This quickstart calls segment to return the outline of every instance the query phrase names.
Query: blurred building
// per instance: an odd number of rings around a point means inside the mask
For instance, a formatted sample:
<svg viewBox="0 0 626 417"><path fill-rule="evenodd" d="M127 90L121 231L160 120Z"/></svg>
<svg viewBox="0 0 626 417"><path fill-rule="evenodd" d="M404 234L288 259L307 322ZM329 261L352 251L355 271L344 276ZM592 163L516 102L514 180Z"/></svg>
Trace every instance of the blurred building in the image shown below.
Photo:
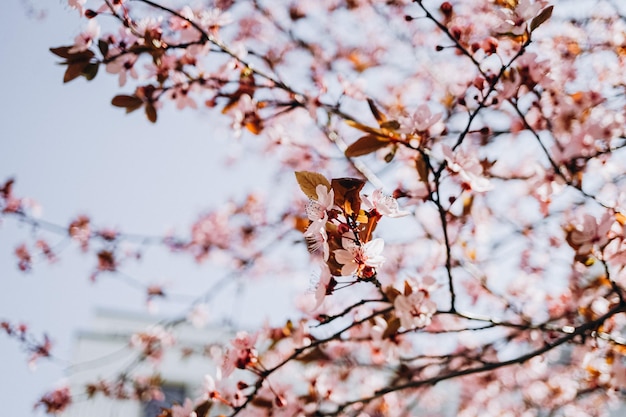
<svg viewBox="0 0 626 417"><path fill-rule="evenodd" d="M67 377L73 396L73 401L69 408L63 413L63 417L154 417L159 415L162 407L168 407L175 403L182 404L187 397L194 399L200 394L205 375L215 375L216 367L210 357L210 349L219 349L232 338L232 332L221 327L195 327L184 321L174 325L149 315L107 310L97 310L91 329L78 332L75 343L72 366L68 370ZM115 393L116 386L110 382L119 381L119 373L124 373L128 381L125 386L132 390L133 382L161 377L164 400L147 399L151 396L147 393L142 400L126 400L114 399L98 391L90 398L87 387L105 381ZM140 334L150 333L173 335L173 345L163 350L163 355L158 361L151 358L142 361L141 340L132 347L132 340L138 341ZM158 349L158 342L153 346ZM158 357L158 352L153 356Z"/></svg>

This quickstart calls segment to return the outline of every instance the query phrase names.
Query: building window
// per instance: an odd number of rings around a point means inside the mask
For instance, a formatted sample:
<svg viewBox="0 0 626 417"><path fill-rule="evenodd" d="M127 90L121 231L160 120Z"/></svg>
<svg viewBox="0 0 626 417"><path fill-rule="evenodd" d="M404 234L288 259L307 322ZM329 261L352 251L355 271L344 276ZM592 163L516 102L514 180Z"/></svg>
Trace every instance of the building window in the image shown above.
<svg viewBox="0 0 626 417"><path fill-rule="evenodd" d="M164 396L164 400L160 401L154 400L145 403L143 409L143 417L158 417L161 413L163 408L170 408L174 404L183 404L185 397L185 387L182 385L162 385L161 390Z"/></svg>

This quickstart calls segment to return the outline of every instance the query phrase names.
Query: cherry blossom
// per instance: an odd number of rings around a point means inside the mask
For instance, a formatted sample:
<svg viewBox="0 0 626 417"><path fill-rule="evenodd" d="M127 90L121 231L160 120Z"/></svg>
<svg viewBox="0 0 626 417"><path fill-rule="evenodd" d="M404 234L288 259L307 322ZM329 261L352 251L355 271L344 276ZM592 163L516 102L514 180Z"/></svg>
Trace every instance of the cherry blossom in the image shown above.
<svg viewBox="0 0 626 417"><path fill-rule="evenodd" d="M229 12L225 12L219 8L211 8L213 9L204 10L200 12L199 17L199 23L202 27L206 27L209 31L217 32L219 28L231 24L233 21L232 17Z"/></svg>
<svg viewBox="0 0 626 417"><path fill-rule="evenodd" d="M334 205L334 190L329 191L326 186L320 184L316 186L317 200L311 200L307 206L306 211L308 217L311 222L304 235L311 252L315 252L321 249L323 254L323 258L326 262L329 257L329 248L327 240L326 223L328 220L328 211L332 209Z"/></svg>
<svg viewBox="0 0 626 417"><path fill-rule="evenodd" d="M465 154L460 151L453 152L451 148L446 145L442 145L441 148L445 159L448 164L448 168L454 173L458 174L465 186L477 192L484 192L491 189L491 185L488 179L483 176L482 177L483 169L477 158Z"/></svg>
<svg viewBox="0 0 626 417"><path fill-rule="evenodd" d="M605 246L608 241L608 233L615 221L609 213L605 213L599 221L593 216L589 214L584 214L581 219L580 223L575 224L569 235L569 238L573 247L576 248L577 253L584 255L592 251L592 249Z"/></svg>
<svg viewBox="0 0 626 417"><path fill-rule="evenodd" d="M178 405L173 405L171 409L172 417L198 417L194 409L195 408L193 402L188 398L186 398L182 406Z"/></svg>
<svg viewBox="0 0 626 417"><path fill-rule="evenodd" d="M53 414L57 414L63 412L72 402L72 398L70 390L68 386L62 386L48 393L42 397L36 405L38 407L40 406L45 408L47 413Z"/></svg>
<svg viewBox="0 0 626 417"><path fill-rule="evenodd" d="M67 42L51 49L65 82L84 83L96 77L114 78L111 105L154 124L177 110L202 114L201 121L227 140L209 144L228 153L230 197L217 201L213 186L225 177L219 171L197 195L209 205L192 223L173 218L167 234L143 236L101 226L97 217L77 216L57 224L37 216L28 197L17 196L12 178L0 185L0 220L22 226L10 249L24 272L65 256L63 243L70 242L93 264L93 276L116 277L165 304L179 301L148 277L131 277L148 248L197 262L207 284L180 315L129 337L139 359L130 368L121 366L110 378L75 384L89 395L128 400L162 398L161 379L142 373L144 360L157 372L165 355L199 356L214 373L197 395L162 412L175 417L197 415L216 416L319 416L492 415L515 416L556 415L602 416L622 400L625 372L626 286L626 183L625 38L624 9L617 1L592 7L551 7L546 1L520 0L397 1L241 2L218 0L205 4L191 2L71 0L66 4L90 22L83 34L67 34ZM204 325L207 309L232 326L235 337L200 346L175 336L185 323ZM25 326L14 326L2 318L0 330L22 348L27 360L54 358L49 338L35 339ZM53 390L39 405L52 414L64 410L71 393ZM252 296L260 308L243 318L213 303L239 304ZM297 303L300 310L273 313ZM267 283L280 291L256 291ZM243 331L239 323L259 321Z"/></svg>
<svg viewBox="0 0 626 417"><path fill-rule="evenodd" d="M81 52L87 50L92 44L96 40L97 40L100 34L100 28L99 24L97 20L90 20L85 31L79 35L75 38L74 45L69 51L71 53Z"/></svg>
<svg viewBox="0 0 626 417"><path fill-rule="evenodd" d="M197 328L201 328L205 327L209 320L209 316L208 307L206 304L198 304L191 309L187 315L187 319L193 326Z"/></svg>
<svg viewBox="0 0 626 417"><path fill-rule="evenodd" d="M221 375L224 377L228 377L236 368L241 369L245 369L249 366L254 365L257 361L257 353L254 347L258 335L251 335L244 331L242 331L237 333L236 337L231 342L232 348L228 349L225 355L224 355L221 367Z"/></svg>
<svg viewBox="0 0 626 417"><path fill-rule="evenodd" d="M430 291L435 287L435 280L430 277L426 277L419 283L415 282L406 285L411 285L411 292L408 294L401 294L396 297L394 301L395 313L400 321L402 327L407 330L428 326L431 322L433 316L436 312L436 304L430 297Z"/></svg>
<svg viewBox="0 0 626 417"><path fill-rule="evenodd" d="M521 0L515 3L515 7L502 7L497 10L497 15L500 20L500 24L494 29L498 33L510 33L516 35L521 35L527 30L527 23L530 19L534 18L545 5L542 1Z"/></svg>
<svg viewBox="0 0 626 417"><path fill-rule="evenodd" d="M86 0L68 0L68 4L70 8L75 9L79 12L80 16L84 14L84 6L86 2Z"/></svg>
<svg viewBox="0 0 626 417"><path fill-rule="evenodd" d="M138 79L138 73L134 66L137 60L137 57L129 54L122 54L122 50L116 47L114 47L109 50L110 56L119 56L106 65L106 72L119 75L118 82L120 87L125 86L129 75L134 79Z"/></svg>
<svg viewBox="0 0 626 417"><path fill-rule="evenodd" d="M321 184L316 186L317 200L311 200L307 206L306 211L308 218L313 222L321 220L328 220L328 211L332 209L334 205L334 190L330 190L324 185Z"/></svg>
<svg viewBox="0 0 626 417"><path fill-rule="evenodd" d="M349 276L355 274L361 276L361 274L372 274L373 272L367 270L367 267L375 269L381 267L385 260L384 256L381 255L384 248L384 241L380 238L375 239L362 245L358 245L353 239L347 238L342 238L342 245L343 249L339 249L334 251L335 258L338 263L343 265L341 272L342 276Z"/></svg>
<svg viewBox="0 0 626 417"><path fill-rule="evenodd" d="M406 216L410 214L410 212L401 210L396 199L390 196L384 195L381 189L377 189L372 193L371 197L367 197L363 199L364 206L368 210L373 210L380 215L394 218Z"/></svg>
<svg viewBox="0 0 626 417"><path fill-rule="evenodd" d="M426 132L442 118L442 113L432 113L429 106L426 104L422 104L417 108L413 114L407 117L401 118L401 122L405 131L410 132Z"/></svg>
<svg viewBox="0 0 626 417"><path fill-rule="evenodd" d="M164 350L175 344L175 339L170 332L166 330L161 326L155 326L145 331L133 334L130 341L131 348L132 347L140 349L145 356L155 362L158 362L162 359Z"/></svg>
<svg viewBox="0 0 626 417"><path fill-rule="evenodd" d="M315 297L316 303L314 309L317 309L323 302L326 296L329 295L329 292L332 292L331 281L332 277L329 268L325 263L321 265L321 270L320 274L319 281L316 285L315 293Z"/></svg>

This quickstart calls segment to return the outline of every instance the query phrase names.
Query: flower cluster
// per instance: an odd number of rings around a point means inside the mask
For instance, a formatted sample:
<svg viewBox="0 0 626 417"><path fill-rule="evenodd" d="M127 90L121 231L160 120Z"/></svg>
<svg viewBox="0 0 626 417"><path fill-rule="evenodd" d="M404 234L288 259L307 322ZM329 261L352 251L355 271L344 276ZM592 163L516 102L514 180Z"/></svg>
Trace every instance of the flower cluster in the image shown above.
<svg viewBox="0 0 626 417"><path fill-rule="evenodd" d="M383 255L384 241L380 238L373 238L373 233L379 220L384 216L395 218L408 215L408 211L400 210L398 203L394 198L383 194L382 190L377 189L370 195L361 196L361 191L364 185L363 181L351 178L344 178L328 180L320 174L309 172L297 172L296 177L302 190L311 199L306 209L307 218L310 222L304 234L310 252L321 252L324 264L316 294L318 306L325 296L332 293L337 282L334 277L354 276L363 281L375 279L377 271L386 261Z"/></svg>
<svg viewBox="0 0 626 417"><path fill-rule="evenodd" d="M436 281L431 277L425 277L419 282L412 280L411 282L405 281L404 293L397 295L394 301L395 313L402 327L407 330L424 327L430 324L433 316L436 311L436 303L429 298L431 293L436 287Z"/></svg>
<svg viewBox="0 0 626 417"><path fill-rule="evenodd" d="M175 340L171 333L161 326L154 326L154 327L144 332L139 332L132 335L130 342L131 347L139 349L145 357L155 362L159 362L163 356L164 349L172 346L175 344Z"/></svg>

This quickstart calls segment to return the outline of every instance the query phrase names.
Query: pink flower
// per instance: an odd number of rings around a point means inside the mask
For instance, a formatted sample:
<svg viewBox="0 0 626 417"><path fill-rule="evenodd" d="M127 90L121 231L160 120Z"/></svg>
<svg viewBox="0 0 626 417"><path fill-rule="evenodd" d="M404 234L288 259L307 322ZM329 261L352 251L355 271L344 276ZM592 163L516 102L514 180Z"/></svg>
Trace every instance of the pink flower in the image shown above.
<svg viewBox="0 0 626 417"><path fill-rule="evenodd" d="M390 196L387 196L383 194L381 189L378 189L373 192L371 197L365 197L363 200L363 204L366 210L375 210L379 214L385 216L394 218L401 217L411 214L407 211L401 211L396 199Z"/></svg>
<svg viewBox="0 0 626 417"><path fill-rule="evenodd" d="M187 397L184 402L183 406L177 405L173 405L171 410L172 412L172 417L197 417L197 413L193 410L195 409L193 402Z"/></svg>
<svg viewBox="0 0 626 417"><path fill-rule="evenodd" d="M402 294L397 296L394 302L395 312L396 317L400 320L402 327L407 330L424 327L430 324L433 316L436 312L436 304L430 298L430 291L435 288L435 280L431 277L426 277L419 283L413 283L410 294Z"/></svg>
<svg viewBox="0 0 626 417"><path fill-rule="evenodd" d="M258 105L257 101L247 94L243 94L237 103L234 113L232 126L234 131L234 135L237 139L241 136L243 128L250 122L254 122L258 117L257 113Z"/></svg>
<svg viewBox="0 0 626 417"><path fill-rule="evenodd" d="M69 387L63 386L52 391L44 395L35 406L36 407L43 406L48 414L55 414L63 412L71 403L72 401L71 393Z"/></svg>
<svg viewBox="0 0 626 417"><path fill-rule="evenodd" d="M190 93L192 92L194 85L188 83L185 75L179 72L175 72L169 77L174 84L167 92L167 97L175 102L177 109L181 110L187 107L194 109L197 109L197 104L194 99L190 97Z"/></svg>
<svg viewBox="0 0 626 417"><path fill-rule="evenodd" d="M235 340L234 338L230 343L237 349L242 350L249 349L253 349L257 339L257 335L250 335L245 331L241 331L236 334Z"/></svg>
<svg viewBox="0 0 626 417"><path fill-rule="evenodd" d="M235 368L241 369L245 369L249 366L256 364L257 360L257 353L254 347L256 341L257 335L251 335L244 331L242 331L237 333L235 339L231 341L232 349L228 349L223 358L221 369L223 377L228 377L233 372Z"/></svg>
<svg viewBox="0 0 626 417"><path fill-rule="evenodd" d="M146 357L155 362L159 362L162 358L165 349L174 345L175 341L174 336L161 326L154 326L146 331L133 334L130 340L130 346L134 348L139 348Z"/></svg>
<svg viewBox="0 0 626 417"><path fill-rule="evenodd" d="M84 13L84 5L86 2L86 0L68 0L68 4L71 9L77 9L81 17Z"/></svg>
<svg viewBox="0 0 626 417"><path fill-rule="evenodd" d="M594 246L601 247L608 243L608 233L614 223L614 219L609 213L605 213L599 222L592 215L586 214L584 215L581 223L575 225L569 236L571 244L576 250L578 254L589 254Z"/></svg>
<svg viewBox="0 0 626 417"><path fill-rule="evenodd" d="M402 120L403 130L413 133L414 132L425 132L442 118L442 113L431 113L429 106L425 104L421 104L411 116L407 117Z"/></svg>
<svg viewBox="0 0 626 417"><path fill-rule="evenodd" d="M86 50L92 45L93 41L97 39L100 33L100 27L95 19L89 21L86 31L75 37L74 46L67 51L71 54L81 52Z"/></svg>
<svg viewBox="0 0 626 417"><path fill-rule="evenodd" d="M317 200L311 200L306 209L307 216L312 222L307 229L304 234L310 252L315 252L322 248L324 260L327 261L329 257L329 247L327 241L326 224L328 220L328 211L332 209L334 205L334 192L331 188L330 192L326 186L320 184L316 186Z"/></svg>
<svg viewBox="0 0 626 417"><path fill-rule="evenodd" d="M306 209L307 217L312 221L327 219L327 212L333 208L334 204L334 190L330 190L324 185L320 184L316 186L317 200L311 200Z"/></svg>
<svg viewBox="0 0 626 417"><path fill-rule="evenodd" d="M384 263L385 259L381 254L384 248L384 239L378 238L359 246L351 239L343 238L342 243L343 249L339 249L334 251L336 261L343 266L341 270L342 276L349 276L356 273L361 274L365 267L376 268L380 267Z"/></svg>
<svg viewBox="0 0 626 417"><path fill-rule="evenodd" d="M527 24L525 23L535 17L543 7L543 3L539 2L531 3L531 0L520 0L514 9L508 8L502 8L497 11L497 15L501 22L497 28L495 29L497 33L518 35L522 35L526 30Z"/></svg>
<svg viewBox="0 0 626 417"><path fill-rule="evenodd" d="M311 223L305 232L304 235L307 245L309 251L312 253L316 252L321 249L322 251L324 261L327 261L329 257L329 251L328 238L327 233L325 228L326 224L326 220L319 220Z"/></svg>
<svg viewBox="0 0 626 417"><path fill-rule="evenodd" d="M331 282L331 276L330 271L328 266L324 263L321 267L322 269L320 275L319 281L316 287L315 296L316 304L314 310L318 308L324 301L325 297L328 293L329 286Z"/></svg>
<svg viewBox="0 0 626 417"><path fill-rule="evenodd" d="M126 84L128 75L135 79L138 79L138 74L134 66L138 56L131 54L125 54L127 55L122 55L106 64L106 72L113 74L118 74L118 81L120 88ZM109 56L114 56L119 54L123 51L116 47L114 47L109 50Z"/></svg>
<svg viewBox="0 0 626 417"><path fill-rule="evenodd" d="M208 28L210 30L214 31L219 28L230 24L233 20L229 12L224 12L218 8L213 8L208 10L204 10L199 13L199 22L200 26Z"/></svg>
<svg viewBox="0 0 626 417"><path fill-rule="evenodd" d="M479 160L475 157L468 156L457 150L454 154L450 147L446 145L441 146L444 158L448 164L448 168L450 171L459 175L463 183L463 185L477 192L484 192L490 190L492 187L488 179L482 176L483 170Z"/></svg>
<svg viewBox="0 0 626 417"><path fill-rule="evenodd" d="M208 306L205 304L198 304L191 309L187 315L187 321L191 323L194 327L199 328L203 328L207 323L209 319Z"/></svg>

